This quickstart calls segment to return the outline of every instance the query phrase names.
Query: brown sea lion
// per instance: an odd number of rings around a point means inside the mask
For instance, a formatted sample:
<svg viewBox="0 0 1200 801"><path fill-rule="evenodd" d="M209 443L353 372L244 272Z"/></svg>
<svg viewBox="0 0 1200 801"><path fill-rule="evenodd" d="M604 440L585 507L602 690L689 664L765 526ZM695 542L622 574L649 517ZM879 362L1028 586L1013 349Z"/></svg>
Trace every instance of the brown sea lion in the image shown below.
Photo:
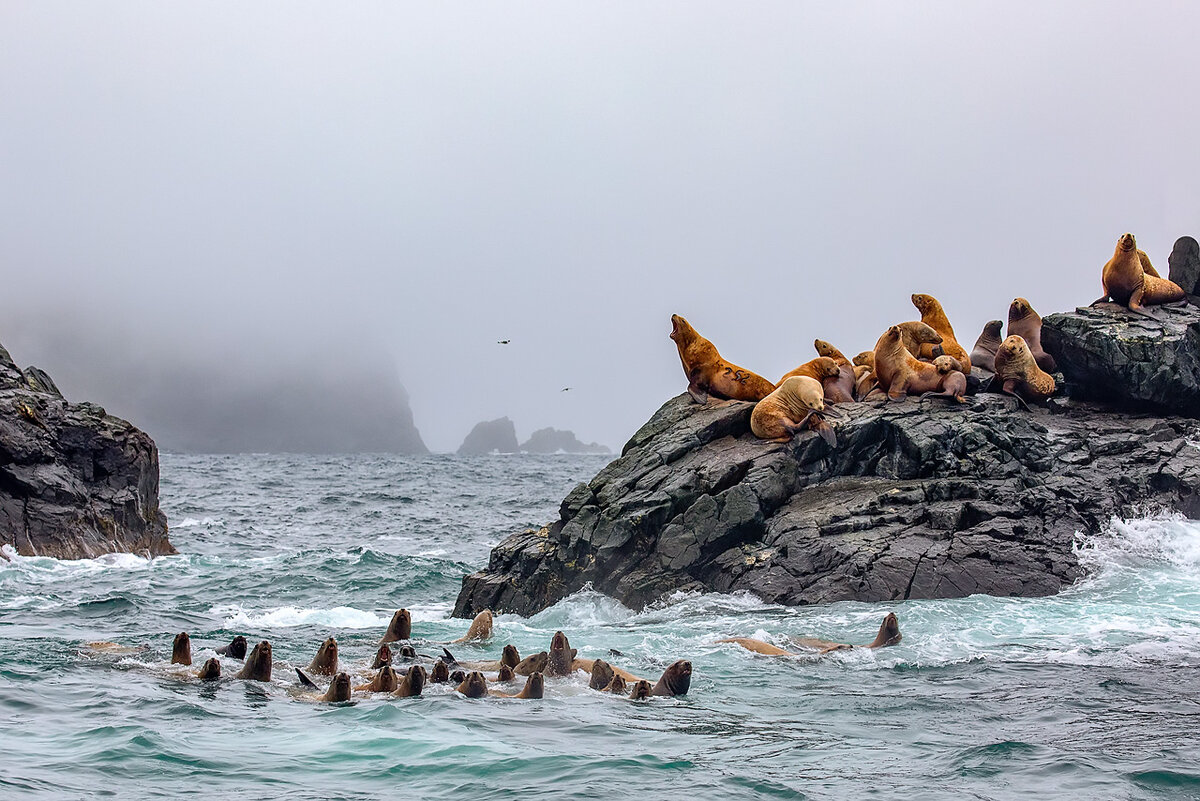
<svg viewBox="0 0 1200 801"><path fill-rule="evenodd" d="M833 403L850 403L855 401L855 386L856 382L855 365L839 350L829 342L817 339L813 344L819 356L832 358L839 367L839 376L827 378L822 381L827 401Z"/></svg>
<svg viewBox="0 0 1200 801"><path fill-rule="evenodd" d="M627 689L627 683L625 678L619 674L614 674L609 684L605 689L605 691L613 694L624 694Z"/></svg>
<svg viewBox="0 0 1200 801"><path fill-rule="evenodd" d="M898 624L898 619L894 613L888 613L883 620L873 642L862 647L873 649L898 644L902 639ZM796 653L762 641L750 638L727 638L715 642L736 644L757 654L771 656L794 656ZM797 637L788 637L798 647L817 651L822 654L838 650L852 649L857 646L815 638Z"/></svg>
<svg viewBox="0 0 1200 801"><path fill-rule="evenodd" d="M861 352L854 357L853 362L854 366L864 366L868 368L872 371L874 370L874 352L873 351L865 351Z"/></svg>
<svg viewBox="0 0 1200 801"><path fill-rule="evenodd" d="M387 643L411 639L411 615L407 609L400 609L394 613L387 630L380 643Z"/></svg>
<svg viewBox="0 0 1200 801"><path fill-rule="evenodd" d="M686 695L689 691L692 672L692 663L687 660L678 660L668 667L651 690L651 695L658 696L673 696Z"/></svg>
<svg viewBox="0 0 1200 801"><path fill-rule="evenodd" d="M515 694L504 693L497 691L491 691L491 695L498 697L508 698L531 699L540 699L544 697L544 675L539 672L535 672L528 677L524 686L521 691Z"/></svg>
<svg viewBox="0 0 1200 801"><path fill-rule="evenodd" d="M393 667L389 664L385 664L379 670L369 683L358 686L354 688L356 691L379 692L393 693L397 689L400 681L399 676Z"/></svg>
<svg viewBox="0 0 1200 801"><path fill-rule="evenodd" d="M814 379L823 384L826 379L840 377L840 369L838 364L831 358L824 356L818 356L783 375L775 385L776 389L780 386L789 378L797 376L806 376Z"/></svg>
<svg viewBox="0 0 1200 801"><path fill-rule="evenodd" d="M393 695L397 697L412 697L420 695L426 683L427 675L425 668L419 665L413 665L408 670L403 679L399 681Z"/></svg>
<svg viewBox="0 0 1200 801"><path fill-rule="evenodd" d="M725 361L712 343L697 333L693 327L680 315L672 315L672 330L670 337L676 344L685 374L688 379L688 391L697 403L705 403L709 394L724 399L755 401L767 396L774 388L773 384L757 374Z"/></svg>
<svg viewBox="0 0 1200 801"><path fill-rule="evenodd" d="M339 672L334 677L329 687L320 700L324 702L339 703L351 700L351 683L349 675L343 672Z"/></svg>
<svg viewBox="0 0 1200 801"><path fill-rule="evenodd" d="M322 675L335 675L338 671L338 646L335 638L329 637L322 643L308 668L310 672Z"/></svg>
<svg viewBox="0 0 1200 801"><path fill-rule="evenodd" d="M483 610L475 616L466 634L458 639L451 642L452 644L486 640L491 638L493 626L493 616L490 610Z"/></svg>
<svg viewBox="0 0 1200 801"><path fill-rule="evenodd" d="M1041 344L1041 337L1042 319L1033 309L1028 300L1018 297L1011 302L1009 309L1007 334L1021 336L1028 346L1038 366L1046 372L1053 372L1058 368L1054 359L1050 354L1045 352Z"/></svg>
<svg viewBox="0 0 1200 801"><path fill-rule="evenodd" d="M1153 268L1148 272L1144 265L1150 261L1147 257L1144 262L1138 254L1135 237L1130 233L1126 233L1118 240L1113 257L1105 265L1102 272L1102 283L1105 294L1091 305L1095 305L1109 299L1135 313L1151 317L1145 306L1186 301L1186 295L1183 289L1168 279L1161 278Z"/></svg>
<svg viewBox="0 0 1200 801"><path fill-rule="evenodd" d="M173 643L173 648L171 660L171 664L179 664L191 666L192 662L192 657L190 641L190 636L185 632L181 632L175 636Z"/></svg>
<svg viewBox="0 0 1200 801"><path fill-rule="evenodd" d="M448 679L449 683L457 685L465 681L467 677L467 672L460 670L455 670L450 673Z"/></svg>
<svg viewBox="0 0 1200 801"><path fill-rule="evenodd" d="M488 689L486 680L481 672L472 670L456 688L456 691L469 698L481 698L488 695Z"/></svg>
<svg viewBox="0 0 1200 801"><path fill-rule="evenodd" d="M942 346L943 338L939 333L925 323L918 321L907 321L897 325L901 333L902 344L914 357L924 360L931 360L944 353ZM929 353L927 357L922 352Z"/></svg>
<svg viewBox="0 0 1200 801"><path fill-rule="evenodd" d="M855 389L856 396L860 401L868 399L879 387L877 377L872 366L860 365L855 367L856 382Z"/></svg>
<svg viewBox="0 0 1200 801"><path fill-rule="evenodd" d="M634 684L630 694L631 700L647 700L652 694L652 687L648 681L644 680L638 680Z"/></svg>
<svg viewBox="0 0 1200 801"><path fill-rule="evenodd" d="M221 674L221 668L219 660L215 658L209 658L200 669L197 674L198 678L202 680L212 680L219 679Z"/></svg>
<svg viewBox="0 0 1200 801"><path fill-rule="evenodd" d="M571 648L567 636L561 631L556 631L551 640L545 672L545 676L556 677L561 677L570 675L575 672L574 661L577 652Z"/></svg>
<svg viewBox="0 0 1200 801"><path fill-rule="evenodd" d="M515 674L511 666L501 665L497 677L497 681L501 682L505 682L514 680Z"/></svg>
<svg viewBox="0 0 1200 801"><path fill-rule="evenodd" d="M220 655L226 655L238 659L244 659L247 651L247 641L245 637L241 635L236 635L228 645L217 648L215 652Z"/></svg>
<svg viewBox="0 0 1200 801"><path fill-rule="evenodd" d="M777 389L756 404L751 414L751 430L757 437L775 442L789 442L797 432L802 431L807 424L811 428L811 421L817 419L821 423L815 429L831 447L836 446L836 438L830 425L815 415L825 410L824 390L819 382L809 376L792 376L784 381Z"/></svg>
<svg viewBox="0 0 1200 801"><path fill-rule="evenodd" d="M508 644L503 648L500 660L489 660L475 661L459 660L447 649L443 647L443 659L447 664L460 666L464 668L476 670L483 672L497 671L506 666L514 668L521 664L519 653L514 645Z"/></svg>
<svg viewBox="0 0 1200 801"><path fill-rule="evenodd" d="M449 679L449 670L447 664L443 661L437 660L432 667L429 676L430 683L446 683Z"/></svg>
<svg viewBox="0 0 1200 801"><path fill-rule="evenodd" d="M417 658L417 653L414 647L406 644L401 646L398 651L398 659L410 661Z"/></svg>
<svg viewBox="0 0 1200 801"><path fill-rule="evenodd" d="M614 675L615 675L612 668L606 661L599 659L593 661L589 683L590 688L596 690L604 690L611 682Z"/></svg>
<svg viewBox="0 0 1200 801"><path fill-rule="evenodd" d="M1042 402L1050 398L1057 388L1053 378L1038 366L1027 344L1021 336L1013 335L1006 338L996 353L996 375L995 380L1000 382L1002 392L1013 395L1023 402Z"/></svg>
<svg viewBox="0 0 1200 801"><path fill-rule="evenodd" d="M967 378L957 360L948 355L943 355L933 359L933 365L942 377L941 392L929 392L923 393L922 397L939 397L963 403L967 392Z"/></svg>
<svg viewBox="0 0 1200 801"><path fill-rule="evenodd" d="M271 681L272 663L272 648L270 642L264 640L257 644L247 657L241 670L235 678L267 682Z"/></svg>
<svg viewBox="0 0 1200 801"><path fill-rule="evenodd" d="M945 377L931 364L918 360L903 345L899 326L891 326L877 341L875 349L876 376L880 386L891 400L903 400L907 394L919 395L928 392L940 391Z"/></svg>
<svg viewBox="0 0 1200 801"><path fill-rule="evenodd" d="M535 672L546 672L549 659L548 653L544 651L529 656L523 659L513 668L515 674L523 676L528 676Z"/></svg>
<svg viewBox="0 0 1200 801"><path fill-rule="evenodd" d="M942 353L955 357L968 373L971 368L970 356L964 348L958 343L951 325L940 302L929 294L913 294L910 299L922 316L921 321L935 330L942 338ZM920 356L924 358L935 358L931 346L923 346Z"/></svg>
<svg viewBox="0 0 1200 801"><path fill-rule="evenodd" d="M511 644L506 644L502 650L500 662L501 665L514 668L520 663L521 659L519 652L515 645Z"/></svg>
<svg viewBox="0 0 1200 801"><path fill-rule="evenodd" d="M988 322L977 340L970 355L972 365L980 367L990 372L995 372L995 354L1001 342L1001 331L1003 324L999 319ZM1010 305L1010 321L1012 314L1012 310Z"/></svg>
<svg viewBox="0 0 1200 801"><path fill-rule="evenodd" d="M378 670L385 666L393 664L393 655L390 647L386 644L381 644L374 659L371 669Z"/></svg>

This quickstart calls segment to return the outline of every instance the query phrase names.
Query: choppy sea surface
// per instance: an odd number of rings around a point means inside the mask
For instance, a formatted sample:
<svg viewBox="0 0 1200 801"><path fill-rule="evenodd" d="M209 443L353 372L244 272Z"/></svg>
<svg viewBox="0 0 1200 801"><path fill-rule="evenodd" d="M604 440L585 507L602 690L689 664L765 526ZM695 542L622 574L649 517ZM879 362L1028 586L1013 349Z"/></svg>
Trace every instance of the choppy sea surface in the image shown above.
<svg viewBox="0 0 1200 801"><path fill-rule="evenodd" d="M422 653L465 633L467 622L448 618L463 575L485 564L490 547L513 530L554 520L562 496L605 464L606 456L432 457L193 456L163 455L162 501L179 555L150 561L126 555L71 562L39 558L0 560L0 798L229 798L280 799L437 798L674 799L690 797L854 799L1200 798L1200 523L1165 514L1114 523L1105 533L1079 542L1090 576L1054 598L992 598L784 608L741 595L682 595L637 613L595 592L582 592L531 618L500 614L490 645L455 647L461 659L493 657L510 641L526 654L545 649L555 629L565 630L583 657L600 657L653 680L673 659L690 658L696 667L689 696L636 703L590 691L583 679L549 680L544 700L465 699L436 684L416 699L364 697L344 706L315 703L296 688L292 666L306 666L325 636L338 637L343 665L362 677L394 609L408 607ZM198 665L237 633L274 643L274 681L201 683L169 660L174 633L190 632ZM897 612L905 639L892 649L840 651L822 659L758 657L715 639L749 635L779 642L788 634L867 643L888 611ZM95 652L84 645L98 639L130 647L127 653ZM241 664L223 659L226 676Z"/></svg>

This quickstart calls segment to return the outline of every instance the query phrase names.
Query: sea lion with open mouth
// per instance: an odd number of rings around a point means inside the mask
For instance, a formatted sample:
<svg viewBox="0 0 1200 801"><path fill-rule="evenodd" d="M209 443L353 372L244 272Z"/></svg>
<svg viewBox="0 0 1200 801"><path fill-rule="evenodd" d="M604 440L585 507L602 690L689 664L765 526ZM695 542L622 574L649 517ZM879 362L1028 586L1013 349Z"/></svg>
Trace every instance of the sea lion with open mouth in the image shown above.
<svg viewBox="0 0 1200 801"><path fill-rule="evenodd" d="M272 661L272 647L269 641L264 640L256 645L246 659L241 671L237 674L235 678L267 682L271 681Z"/></svg>
<svg viewBox="0 0 1200 801"><path fill-rule="evenodd" d="M378 670L385 666L393 664L393 654L390 648L387 644L381 644L378 649L372 665L370 669Z"/></svg>
<svg viewBox="0 0 1200 801"><path fill-rule="evenodd" d="M675 342L688 383L687 391L696 403L706 403L709 395L722 399L757 401L768 395L774 388L774 384L759 375L724 360L711 342L703 337L680 315L672 315L672 330L669 336Z"/></svg>

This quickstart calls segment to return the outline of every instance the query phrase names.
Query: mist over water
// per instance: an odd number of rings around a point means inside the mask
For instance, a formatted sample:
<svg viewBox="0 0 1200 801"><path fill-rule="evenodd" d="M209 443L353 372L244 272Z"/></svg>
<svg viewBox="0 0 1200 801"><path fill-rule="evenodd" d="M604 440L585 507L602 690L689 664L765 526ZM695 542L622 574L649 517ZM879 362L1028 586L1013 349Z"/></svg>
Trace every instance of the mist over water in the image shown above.
<svg viewBox="0 0 1200 801"><path fill-rule="evenodd" d="M6 756L0 794L36 798L175 798L196 792L268 798L338 799L461 795L660 798L719 793L741 798L1188 798L1200 793L1200 590L1200 523L1162 514L1121 522L1077 545L1090 576L1057 596L1037 599L989 598L784 608L745 595L681 594L638 613L594 592L581 592L531 618L499 614L494 639L485 646L450 646L461 659L495 657L508 641L533 654L561 627L585 658L599 657L651 679L676 658L692 659L696 673L689 696L638 704L592 692L581 679L550 680L544 701L466 700L433 686L419 699L358 699L350 705L313 704L296 691L292 667L307 665L324 636L337 636L343 662L360 680L394 609L412 609L418 650L429 654L465 631L468 622L448 618L463 574L485 565L490 547L513 530L553 520L562 495L603 466L606 457L420 457L189 456L164 455L163 502L180 555L149 562L126 554L76 562L20 557L0 564L0 746ZM191 632L196 666L237 633L274 643L276 666L269 685L227 680L203 685L169 662L171 638L181 629ZM905 639L896 647L835 653L824 659L770 659L714 642L724 636L756 636L779 643L792 634L865 644L889 610L897 613ZM97 638L149 649L128 655L91 653L81 645ZM225 659L227 676L241 663Z"/></svg>

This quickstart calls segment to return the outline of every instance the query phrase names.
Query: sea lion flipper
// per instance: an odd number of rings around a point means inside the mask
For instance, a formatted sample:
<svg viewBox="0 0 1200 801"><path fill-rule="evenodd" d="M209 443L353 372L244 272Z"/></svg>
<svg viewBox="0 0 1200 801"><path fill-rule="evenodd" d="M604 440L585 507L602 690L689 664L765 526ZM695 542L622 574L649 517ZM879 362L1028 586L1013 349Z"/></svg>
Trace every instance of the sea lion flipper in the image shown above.
<svg viewBox="0 0 1200 801"><path fill-rule="evenodd" d="M301 685L311 689L320 689L300 668L295 668L299 681Z"/></svg>
<svg viewBox="0 0 1200 801"><path fill-rule="evenodd" d="M702 405L707 403L709 398L708 394L698 386L694 384L689 384L687 390L688 393L696 403Z"/></svg>
<svg viewBox="0 0 1200 801"><path fill-rule="evenodd" d="M455 665L459 664L457 659L449 652L447 648L443 647L443 655L441 658L449 664L451 665Z"/></svg>

